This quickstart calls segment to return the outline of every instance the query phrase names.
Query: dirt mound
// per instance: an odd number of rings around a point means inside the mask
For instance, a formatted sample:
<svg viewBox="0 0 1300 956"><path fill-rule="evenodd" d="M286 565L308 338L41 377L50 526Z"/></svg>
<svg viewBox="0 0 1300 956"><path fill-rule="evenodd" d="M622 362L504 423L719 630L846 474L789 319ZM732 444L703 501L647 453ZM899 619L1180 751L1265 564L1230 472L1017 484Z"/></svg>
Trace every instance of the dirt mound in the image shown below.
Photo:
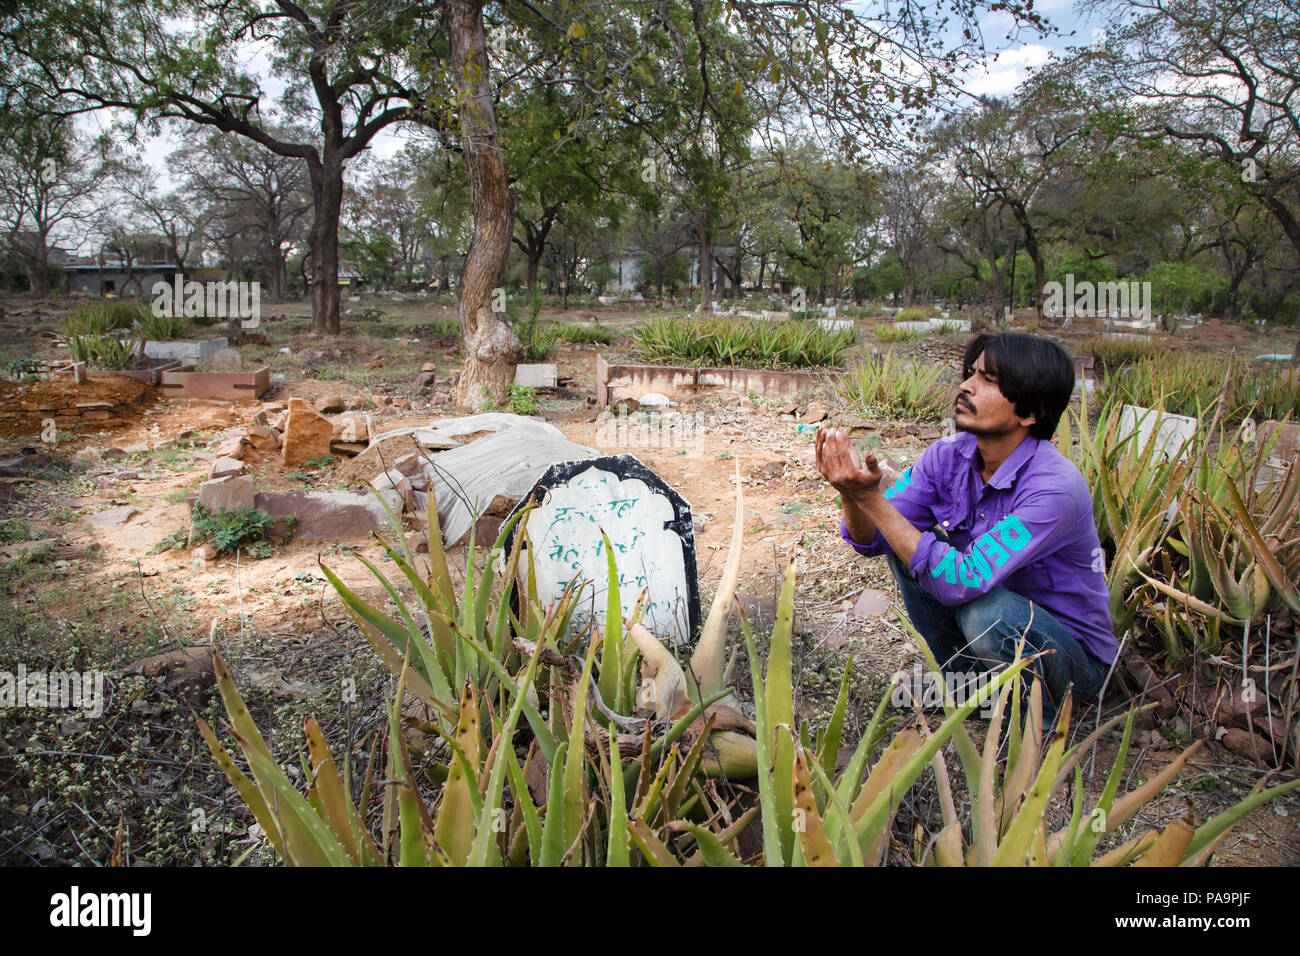
<svg viewBox="0 0 1300 956"><path fill-rule="evenodd" d="M130 377L118 375L97 376L78 384L72 375L66 374L31 383L0 382L0 437L13 437L39 433L46 419L53 418L57 427L62 429L118 427L139 415L141 409L157 400L157 393L151 385Z"/></svg>

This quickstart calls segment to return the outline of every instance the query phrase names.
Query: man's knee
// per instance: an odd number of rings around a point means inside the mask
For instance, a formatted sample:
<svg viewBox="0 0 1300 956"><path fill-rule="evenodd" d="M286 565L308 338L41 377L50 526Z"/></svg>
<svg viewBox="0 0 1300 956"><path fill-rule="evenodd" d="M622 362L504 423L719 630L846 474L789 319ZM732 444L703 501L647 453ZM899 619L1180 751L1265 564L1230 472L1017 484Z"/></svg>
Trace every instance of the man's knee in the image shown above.
<svg viewBox="0 0 1300 956"><path fill-rule="evenodd" d="M977 659L1007 659L1011 650L1007 646L1008 641L1017 638L1021 631L1008 616L1008 607L1001 589L997 589L952 609L965 638L970 656Z"/></svg>

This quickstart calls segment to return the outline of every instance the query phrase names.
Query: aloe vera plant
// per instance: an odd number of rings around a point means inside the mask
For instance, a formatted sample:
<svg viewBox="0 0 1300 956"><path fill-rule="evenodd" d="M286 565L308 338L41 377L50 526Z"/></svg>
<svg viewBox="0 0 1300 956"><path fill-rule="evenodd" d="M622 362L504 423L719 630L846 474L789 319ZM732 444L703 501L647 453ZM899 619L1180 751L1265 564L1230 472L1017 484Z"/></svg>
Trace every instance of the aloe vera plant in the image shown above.
<svg viewBox="0 0 1300 956"><path fill-rule="evenodd" d="M1036 864L1205 863L1233 824L1260 804L1300 785L1300 780L1256 791L1238 805L1197 827L1184 821L1098 852L1102 842L1176 777L1198 744L1129 794L1118 795L1132 728L1132 712L1104 791L1091 810L1082 800L1081 755L1121 717L1067 748L1068 702L1048 746L1040 748L1041 702L1031 688L1027 733L1020 730L1020 657L961 707L949 705L933 732L922 719L894 729L881 702L842 772L836 772L851 685L851 662L846 667L830 722L817 734L797 718L792 673L795 561L786 566L767 661L760 660L748 621L740 615L755 701L752 722L727 686L727 613L735 601L743 533L743 489L737 481L736 520L722 579L693 654L682 664L633 615L623 620L613 567L604 633L590 633L580 660L560 648L582 585L572 582L560 599L543 608L519 542L503 557L507 525L479 571L470 545L463 592L456 596L432 506L429 515L429 571L422 575L403 535L384 547L420 603L414 611L374 563L365 563L398 607L397 617L381 612L324 569L346 607L398 680L384 735L357 781L348 756L341 767L313 719L306 722L305 795L276 763L223 661L216 664L220 692L247 774L202 720L199 730L282 861L304 865L742 865L877 865L887 861L895 815L905 794L933 767L942 817L936 832L916 835L915 864ZM430 756L413 757L406 734L405 694L416 694L431 716L417 725L440 740ZM1050 831L1045 816L1073 772L1074 796L1069 825ZM971 713L992 699L995 713L981 754L964 726ZM970 808L959 814L942 748L953 741ZM742 860L735 841L761 815L761 855ZM756 776L754 806L729 782ZM1004 722L1009 744L1005 770L995 756ZM509 596L520 578L525 582L518 615L510 610ZM892 741L874 754L892 728Z"/></svg>

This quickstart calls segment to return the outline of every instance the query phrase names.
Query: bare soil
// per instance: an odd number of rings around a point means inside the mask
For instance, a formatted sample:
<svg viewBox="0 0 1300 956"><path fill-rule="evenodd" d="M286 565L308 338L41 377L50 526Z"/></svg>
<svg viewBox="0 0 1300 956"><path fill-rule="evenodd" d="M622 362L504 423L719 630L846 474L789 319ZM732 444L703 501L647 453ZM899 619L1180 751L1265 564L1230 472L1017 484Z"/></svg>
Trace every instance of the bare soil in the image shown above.
<svg viewBox="0 0 1300 956"><path fill-rule="evenodd" d="M379 601L383 591L354 555L382 561L379 547L366 539L320 544L289 543L264 560L203 559L181 549L152 552L162 539L190 525L186 496L205 479L213 448L245 426L262 404L170 401L112 379L95 379L75 391L79 400L132 401L138 412L119 429L84 428L50 448L67 470L23 485L22 496L4 505L6 539L98 544L97 557L10 563L0 576L10 608L0 623L0 670L36 652L121 668L144 655L211 641L247 675L262 675L249 699L282 722L291 740L304 713L325 711L356 741L366 722L336 704L339 675L371 674L376 701L384 699L384 678L364 669L369 653L320 573L325 564L362 595ZM864 588L897 594L884 561L859 558L839 537L839 504L815 467L812 437L770 406L730 395L677 411L692 415L698 441L687 447L628 447L604 441L593 403L596 347L573 347L552 358L575 386L541 394L543 413L571 440L611 454L633 453L683 495L693 507L701 593L706 606L717 584L732 530L736 469L745 487L745 543L740 592L759 618L775 597L781 571L791 554L799 560L796 621L800 708L814 722L829 712L840 677L852 658L852 724L862 727L890 674L920 659L894 615L857 620L851 610ZM350 335L333 341L308 335L305 303L282 306L286 317L263 321L267 344L240 347L246 367L267 364L281 377L262 401L337 394L350 404L380 395L407 400L410 409L370 408L382 430L459 414L409 384L423 362L435 363L441 390L459 366L458 350L430 341L426 323L455 317L447 302L394 302L373 298L385 317L369 322L345 318ZM229 862L246 843L231 835L199 844L187 838L150 858L144 846L186 819L195 805L237 819L240 813L211 796L223 790L194 739L191 716L146 687L117 717L121 730L83 729L83 740L131 739L143 720L150 746L176 766L176 782L159 786L157 821L122 794L89 793L83 799L121 808L136 825L136 854L151 862ZM42 731L28 720L15 738L0 742L0 861L105 862L118 821L115 811L55 814L66 758L16 770L20 742L39 739ZM1140 826L1163 826L1192 807L1201 820L1244 794L1262 772L1209 741L1176 786L1143 812ZM1290 865L1300 862L1300 799L1286 798L1242 823L1215 860L1220 865ZM249 451L246 462L259 490L354 487L379 472L373 461L338 459L326 467L286 471L276 455ZM58 355L49 333L70 303L13 302L0 326L0 357ZM1130 759L1129 787L1175 757L1192 726L1177 718L1143 735ZM879 454L908 465L924 451L935 423L877 422L864 440ZM0 409L73 396L65 382L0 386ZM0 456L37 443L38 419L0 419ZM1290 352L1296 332L1250 329L1248 351ZM626 306L596 310L599 321L623 334L652 309ZM930 360L955 365L959 340L931 339L907 347ZM85 524L93 513L125 503L140 510L118 531ZM1116 744L1112 735L1098 747L1099 770L1087 789L1099 793ZM829 394L817 395L843 424L860 421ZM148 442L150 453L111 459L105 451ZM870 322L859 322L863 353L875 348ZM1055 334L1068 346L1092 333L1085 328ZM463 548L450 554L452 568L464 568ZM208 698L209 721L220 716Z"/></svg>

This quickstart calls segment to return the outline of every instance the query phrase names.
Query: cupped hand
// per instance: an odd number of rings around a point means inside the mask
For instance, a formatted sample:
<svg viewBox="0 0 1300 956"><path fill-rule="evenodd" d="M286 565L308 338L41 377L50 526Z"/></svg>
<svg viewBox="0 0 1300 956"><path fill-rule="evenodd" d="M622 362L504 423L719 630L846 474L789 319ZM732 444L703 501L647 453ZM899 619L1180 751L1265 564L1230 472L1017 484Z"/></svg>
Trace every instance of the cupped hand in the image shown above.
<svg viewBox="0 0 1300 956"><path fill-rule="evenodd" d="M874 454L868 452L861 462L845 428L836 428L819 429L815 440L817 468L826 479L845 499L858 499L879 490L882 474Z"/></svg>

